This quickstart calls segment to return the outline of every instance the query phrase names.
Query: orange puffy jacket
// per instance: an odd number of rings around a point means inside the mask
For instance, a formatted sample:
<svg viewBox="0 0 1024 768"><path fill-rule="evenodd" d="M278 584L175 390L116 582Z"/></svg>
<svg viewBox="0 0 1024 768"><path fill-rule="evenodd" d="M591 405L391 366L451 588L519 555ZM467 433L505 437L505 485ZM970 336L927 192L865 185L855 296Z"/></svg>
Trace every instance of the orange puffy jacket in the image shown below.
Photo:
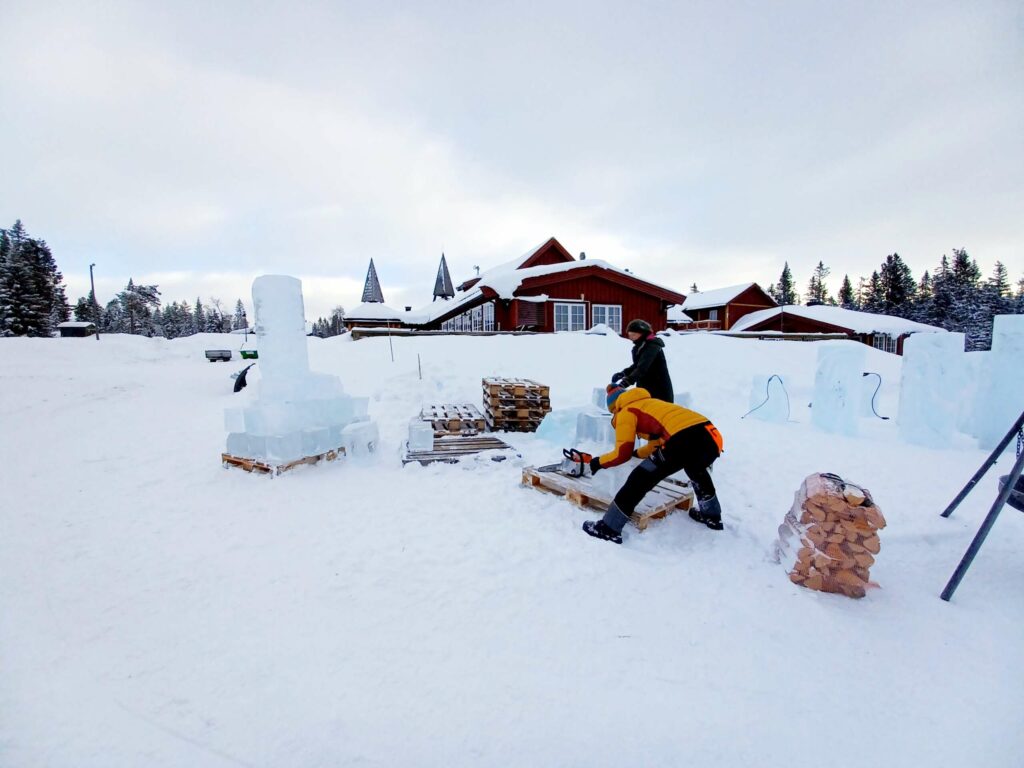
<svg viewBox="0 0 1024 768"><path fill-rule="evenodd" d="M639 458L646 458L675 434L692 426L711 423L706 416L684 407L652 398L645 388L633 388L621 394L612 405L613 421L616 432L616 445L614 450L599 457L601 467L610 467L624 463L632 457L636 438L640 437L650 441L637 452ZM719 432L713 426L709 429L721 452L723 446Z"/></svg>

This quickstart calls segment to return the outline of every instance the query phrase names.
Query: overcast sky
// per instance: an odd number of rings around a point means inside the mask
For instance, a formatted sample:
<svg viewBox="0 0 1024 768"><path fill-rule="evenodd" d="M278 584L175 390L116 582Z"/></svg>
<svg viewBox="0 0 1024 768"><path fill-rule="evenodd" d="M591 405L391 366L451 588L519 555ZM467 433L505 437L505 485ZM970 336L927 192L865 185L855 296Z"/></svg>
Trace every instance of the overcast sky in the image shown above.
<svg viewBox="0 0 1024 768"><path fill-rule="evenodd" d="M31 235L47 239L67 279L71 301L88 290L88 264L95 261L99 300L106 302L128 279L159 284L165 301L217 297L232 307L258 274L283 273L303 278L308 319L358 303L369 260L373 257L388 305L428 302L442 249L456 281L519 255L554 235L571 253L585 252L685 293L694 282L704 290L751 280L768 287L788 261L801 291L819 259L832 269L832 289L848 272L854 282L898 251L918 278L955 247L966 247L987 277L1000 259L1015 283L1024 270L1024 2L526 2L64 3L0 1L0 227L21 219Z"/></svg>

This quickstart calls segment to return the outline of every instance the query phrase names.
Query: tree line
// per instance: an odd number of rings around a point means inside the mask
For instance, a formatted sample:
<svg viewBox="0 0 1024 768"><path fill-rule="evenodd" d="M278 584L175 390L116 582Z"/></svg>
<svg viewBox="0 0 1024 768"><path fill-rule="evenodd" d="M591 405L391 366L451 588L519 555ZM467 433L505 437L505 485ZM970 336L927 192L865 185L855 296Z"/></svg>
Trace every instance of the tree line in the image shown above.
<svg viewBox="0 0 1024 768"><path fill-rule="evenodd" d="M832 270L819 260L802 295L797 291L790 267L786 261L779 279L766 290L780 304L824 304L873 313L891 315L966 334L967 350L990 349L993 317L998 314L1024 314L1024 276L1012 288L1006 267L998 260L991 276L983 280L976 261L962 247L942 256L938 266L915 280L909 267L897 253L889 254L869 278L860 277L855 288L847 273L835 298L825 284ZM61 273L45 240L30 237L19 219L10 229L0 229L0 336L49 336L72 315ZM249 327L243 302L238 299L233 312L226 310L218 299L175 302L161 307L159 286L137 284L130 278L127 286L102 308L92 291L73 306L74 319L98 323L99 331L174 338L202 332L221 333ZM324 338L344 333L345 309L338 305L327 318L320 317L313 324L313 334Z"/></svg>
<svg viewBox="0 0 1024 768"><path fill-rule="evenodd" d="M161 308L160 293L157 285L137 284L130 278L124 289L101 309L90 289L90 296L79 298L74 308L75 320L97 323L100 332L164 337L170 339L201 333L227 333L233 330L248 328L247 313L240 299L236 303L233 313L225 310L219 299L211 298L206 306L198 296L194 303L175 301Z"/></svg>
<svg viewBox="0 0 1024 768"><path fill-rule="evenodd" d="M984 279L976 262L964 248L952 250L952 258L944 254L934 271L925 270L920 279L915 281L910 268L897 253L890 254L868 278L860 277L855 287L846 273L836 298L831 295L825 281L832 271L819 260L808 282L803 298L807 305L823 304L872 313L895 316L965 334L967 350L986 350L990 348L994 315L1002 314L1024 314L1024 277L1018 280L1015 291L1011 285L1006 267L997 260L991 277ZM786 261L780 279L766 290L779 305L801 303L801 295L797 292L790 268Z"/></svg>
<svg viewBox="0 0 1024 768"><path fill-rule="evenodd" d="M249 326L242 300L237 301L233 312L226 310L218 299L212 298L205 306L198 297L195 302L174 302L162 307L158 286L135 284L133 280L104 307L100 307L91 288L88 297L79 297L73 308L69 306L62 275L45 241L29 236L20 219L9 229L0 229L0 336L23 336L46 337L55 334L58 324L70 320L73 311L75 320L96 323L100 331L172 338L203 332L221 333Z"/></svg>

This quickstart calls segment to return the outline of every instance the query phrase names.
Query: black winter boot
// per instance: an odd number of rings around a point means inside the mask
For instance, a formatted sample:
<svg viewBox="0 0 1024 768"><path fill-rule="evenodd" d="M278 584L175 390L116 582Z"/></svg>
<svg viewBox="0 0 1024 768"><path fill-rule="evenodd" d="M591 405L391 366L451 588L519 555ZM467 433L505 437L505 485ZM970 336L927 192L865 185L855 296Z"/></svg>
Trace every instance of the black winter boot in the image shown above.
<svg viewBox="0 0 1024 768"><path fill-rule="evenodd" d="M584 532L593 537L619 544L623 543L621 535L606 525L602 519L597 521L588 521L584 522L582 528Z"/></svg>
<svg viewBox="0 0 1024 768"><path fill-rule="evenodd" d="M705 524L709 529L719 531L724 529L721 517L721 507L716 495L707 499L703 499L699 501L699 509L690 508L689 516L697 522Z"/></svg>

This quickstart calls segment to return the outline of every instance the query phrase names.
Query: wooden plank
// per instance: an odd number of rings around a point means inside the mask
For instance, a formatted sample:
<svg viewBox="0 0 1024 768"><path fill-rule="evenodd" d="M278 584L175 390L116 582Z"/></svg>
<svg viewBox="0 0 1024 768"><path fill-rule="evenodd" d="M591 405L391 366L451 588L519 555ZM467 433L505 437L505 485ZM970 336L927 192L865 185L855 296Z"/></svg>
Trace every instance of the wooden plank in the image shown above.
<svg viewBox="0 0 1024 768"><path fill-rule="evenodd" d="M592 484L589 478L572 478L553 472L541 472L532 466L522 469L522 485L560 496L577 506L603 512L610 506L612 499ZM690 484L669 477L660 483L646 495L631 518L631 523L640 531L645 530L653 520L661 519L678 510L689 510L693 503L693 492Z"/></svg>
<svg viewBox="0 0 1024 768"><path fill-rule="evenodd" d="M456 462L462 457L490 450L512 450L511 446L497 438L489 436L468 436L446 435L441 437L435 437L432 450L411 452L407 448L402 460L404 464L416 461L424 465L440 461L452 463Z"/></svg>

